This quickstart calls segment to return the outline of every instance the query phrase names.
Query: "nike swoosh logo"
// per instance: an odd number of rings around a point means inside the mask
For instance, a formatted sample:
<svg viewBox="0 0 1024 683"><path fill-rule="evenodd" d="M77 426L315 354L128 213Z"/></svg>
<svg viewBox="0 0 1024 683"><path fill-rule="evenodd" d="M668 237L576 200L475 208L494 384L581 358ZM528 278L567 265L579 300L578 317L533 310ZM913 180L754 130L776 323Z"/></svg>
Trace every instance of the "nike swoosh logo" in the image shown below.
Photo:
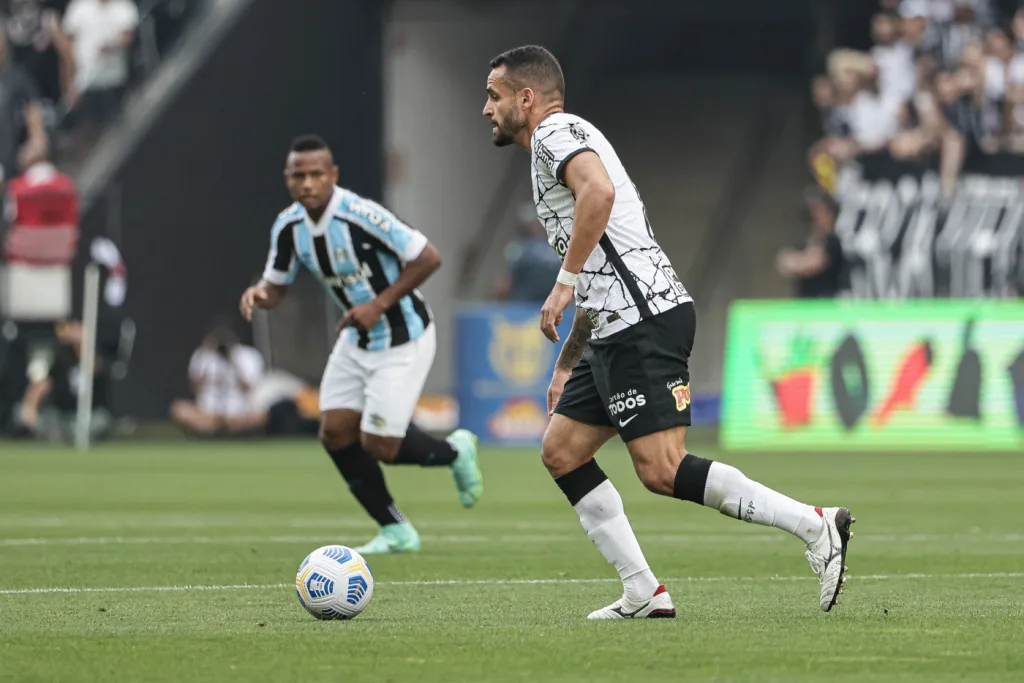
<svg viewBox="0 0 1024 683"><path fill-rule="evenodd" d="M617 607L612 610L619 614L624 618L633 618L637 614L644 609L649 605L651 601L647 601L636 610L634 612L628 613L624 612L621 607Z"/></svg>
<svg viewBox="0 0 1024 683"><path fill-rule="evenodd" d="M619 425L620 427L624 427L637 417L639 416L637 415L636 414L625 420L621 420L619 421Z"/></svg>

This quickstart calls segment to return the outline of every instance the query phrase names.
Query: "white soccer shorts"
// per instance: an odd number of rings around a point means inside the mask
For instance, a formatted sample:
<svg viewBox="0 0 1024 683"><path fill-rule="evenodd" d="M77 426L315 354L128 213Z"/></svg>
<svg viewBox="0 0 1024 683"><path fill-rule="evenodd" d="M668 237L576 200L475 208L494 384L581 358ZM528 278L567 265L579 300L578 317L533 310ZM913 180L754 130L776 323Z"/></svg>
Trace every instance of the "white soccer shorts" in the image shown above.
<svg viewBox="0 0 1024 683"><path fill-rule="evenodd" d="M379 351L363 350L339 337L329 358L321 381L319 402L321 412L344 409L362 413L361 428L364 433L388 437L404 437L413 415L436 352L436 335L434 325L430 324L419 338L396 347Z"/></svg>

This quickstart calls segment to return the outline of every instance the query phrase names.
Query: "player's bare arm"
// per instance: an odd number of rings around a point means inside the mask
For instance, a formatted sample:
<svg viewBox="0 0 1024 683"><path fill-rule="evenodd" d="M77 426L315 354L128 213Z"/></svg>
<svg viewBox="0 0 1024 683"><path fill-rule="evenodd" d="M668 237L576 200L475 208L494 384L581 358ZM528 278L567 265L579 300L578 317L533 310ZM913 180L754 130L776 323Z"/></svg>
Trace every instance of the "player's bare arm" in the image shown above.
<svg viewBox="0 0 1024 683"><path fill-rule="evenodd" d="M615 188L599 156L594 151L584 151L568 161L565 170L565 183L572 191L576 198L574 220L574 228L559 277L541 312L541 330L550 341L559 341L556 327L561 321L564 310L573 297L575 281L606 229L615 199Z"/></svg>
<svg viewBox="0 0 1024 683"><path fill-rule="evenodd" d="M371 329L387 311L424 282L440 267L442 260L439 252L433 244L427 243L417 258L405 264L399 276L393 284L378 294L373 301L350 309L340 323L340 327L354 326L363 329Z"/></svg>
<svg viewBox="0 0 1024 683"><path fill-rule="evenodd" d="M564 344L557 360L548 392L547 401L548 414L551 416L563 392L565 384L568 380L574 368L579 362L588 343L593 329L590 319L584 312L577 310L571 330Z"/></svg>
<svg viewBox="0 0 1024 683"><path fill-rule="evenodd" d="M240 312L246 321L251 322L252 313L255 308L259 308L267 310L274 308L279 305L281 301L287 293L288 287L271 283L262 279L258 284L247 288L242 295L240 303Z"/></svg>

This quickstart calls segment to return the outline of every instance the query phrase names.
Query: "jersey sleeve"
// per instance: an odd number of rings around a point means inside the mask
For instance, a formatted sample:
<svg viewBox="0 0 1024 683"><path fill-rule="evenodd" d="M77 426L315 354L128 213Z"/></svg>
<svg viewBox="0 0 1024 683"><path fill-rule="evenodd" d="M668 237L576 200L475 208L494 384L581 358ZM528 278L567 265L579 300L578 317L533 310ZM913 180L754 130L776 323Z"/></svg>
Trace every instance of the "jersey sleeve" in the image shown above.
<svg viewBox="0 0 1024 683"><path fill-rule="evenodd" d="M402 263L407 263L419 257L428 242L425 235L397 218L394 214L376 202L362 198L350 198L345 200L342 206L345 219L358 225L396 255Z"/></svg>
<svg viewBox="0 0 1024 683"><path fill-rule="evenodd" d="M297 274L299 264L295 254L294 237L294 223L280 220L274 225L271 235L271 242L267 260L263 275L264 280L274 285L285 286L292 284Z"/></svg>
<svg viewBox="0 0 1024 683"><path fill-rule="evenodd" d="M560 184L565 185L565 168L569 161L579 154L589 151L595 151L590 145L590 134L585 128L584 124L576 122L558 122L537 130L535 143L537 163L543 165Z"/></svg>

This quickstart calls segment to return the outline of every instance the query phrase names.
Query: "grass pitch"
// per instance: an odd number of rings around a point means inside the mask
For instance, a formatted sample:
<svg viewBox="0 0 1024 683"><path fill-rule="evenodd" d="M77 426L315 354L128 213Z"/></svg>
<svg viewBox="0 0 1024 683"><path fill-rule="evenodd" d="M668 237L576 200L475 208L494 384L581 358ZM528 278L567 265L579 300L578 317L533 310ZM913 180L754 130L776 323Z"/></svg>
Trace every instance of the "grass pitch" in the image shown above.
<svg viewBox="0 0 1024 683"><path fill-rule="evenodd" d="M391 489L424 538L422 553L370 559L377 582L373 603L351 622L316 622L300 608L292 585L298 564L311 549L330 542L357 544L374 532L315 442L306 442L122 444L102 446L87 455L40 446L0 442L0 681L414 681L418 683L468 681L1018 681L1024 679L1024 541L1017 512L1024 483L1024 457L1009 455L721 455L708 445L693 450L740 466L749 476L812 504L849 506L857 517L845 601L826 616L817 607L817 586L798 541L779 531L738 523L706 509L649 495L641 488L621 447L608 447L598 458L617 486L652 567L672 592L680 616L675 620L588 623L585 614L619 597L617 578L584 534L571 508L530 451L484 451L485 497L473 511L461 510L447 469L388 468Z"/></svg>

